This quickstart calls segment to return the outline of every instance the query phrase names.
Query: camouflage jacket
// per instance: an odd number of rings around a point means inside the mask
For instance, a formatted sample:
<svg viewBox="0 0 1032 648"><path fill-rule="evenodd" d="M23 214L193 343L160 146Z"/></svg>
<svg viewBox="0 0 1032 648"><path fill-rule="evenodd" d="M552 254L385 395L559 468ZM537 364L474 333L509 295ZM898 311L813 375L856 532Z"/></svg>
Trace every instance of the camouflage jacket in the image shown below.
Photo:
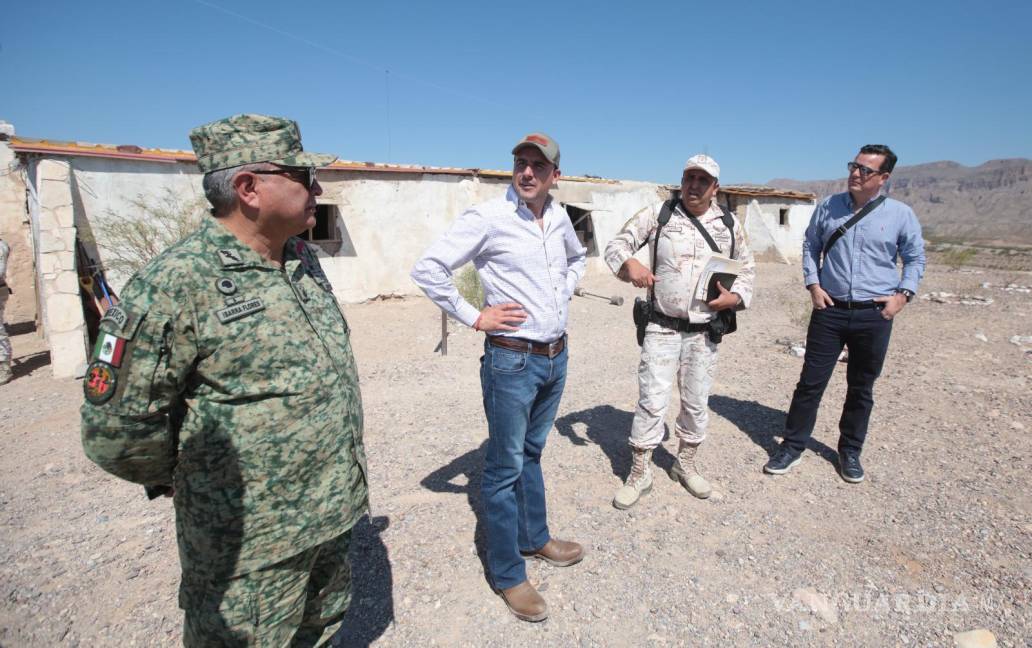
<svg viewBox="0 0 1032 648"><path fill-rule="evenodd" d="M82 409L82 440L86 455L106 472L146 486L173 486L180 556L183 566L230 576L270 565L347 531L367 509L367 473L362 436L363 413L348 326L315 256L301 239L291 238L286 244L282 269L266 261L210 217L199 229L138 272L124 289L121 303L102 318L98 342L83 385L87 396Z"/></svg>
<svg viewBox="0 0 1032 648"><path fill-rule="evenodd" d="M701 273L713 252L679 202L661 231L656 266L655 302L661 312L671 317L686 318L699 323L708 321L715 316L705 301L705 286L698 285ZM654 236L663 202L647 206L636 213L607 245L604 257L607 264L614 273L648 241L648 258L642 263L651 269L653 250L657 243ZM743 263L742 271L728 290L739 294L742 298L741 308L747 308L752 300L755 272L755 265L741 222L734 217L735 259ZM699 217L699 221L707 230L725 256L730 254L732 234L721 221L722 211L714 202L705 214Z"/></svg>

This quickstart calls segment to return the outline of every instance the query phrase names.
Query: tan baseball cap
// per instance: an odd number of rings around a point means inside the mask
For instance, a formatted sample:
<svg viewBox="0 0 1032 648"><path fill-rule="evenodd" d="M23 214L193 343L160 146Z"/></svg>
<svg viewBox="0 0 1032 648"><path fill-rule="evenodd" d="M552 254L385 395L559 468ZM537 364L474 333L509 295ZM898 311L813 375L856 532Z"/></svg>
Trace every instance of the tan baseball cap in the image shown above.
<svg viewBox="0 0 1032 648"><path fill-rule="evenodd" d="M686 162L684 167L684 171L695 169L699 169L705 172L715 179L719 179L720 168L717 162L712 158L704 154L698 154L689 158Z"/></svg>
<svg viewBox="0 0 1032 648"><path fill-rule="evenodd" d="M238 114L197 127L190 132L190 139L201 171L205 173L252 163L265 162L294 167L321 167L333 163L337 156L303 152L300 133L297 122L285 118L255 114Z"/></svg>
<svg viewBox="0 0 1032 648"><path fill-rule="evenodd" d="M549 136L543 133L535 132L527 135L511 150L514 156L518 150L525 146L532 146L536 148L551 162L558 168L560 160L560 152L558 144Z"/></svg>

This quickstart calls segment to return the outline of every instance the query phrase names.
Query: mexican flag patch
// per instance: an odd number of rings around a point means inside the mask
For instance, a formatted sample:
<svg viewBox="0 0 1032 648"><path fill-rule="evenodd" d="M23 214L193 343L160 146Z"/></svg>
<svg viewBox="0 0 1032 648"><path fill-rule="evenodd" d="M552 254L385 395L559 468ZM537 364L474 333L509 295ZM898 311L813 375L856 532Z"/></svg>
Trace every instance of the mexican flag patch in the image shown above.
<svg viewBox="0 0 1032 648"><path fill-rule="evenodd" d="M95 360L102 361L107 363L114 367L120 367L122 360L127 340L108 333L102 333L97 342L94 351Z"/></svg>

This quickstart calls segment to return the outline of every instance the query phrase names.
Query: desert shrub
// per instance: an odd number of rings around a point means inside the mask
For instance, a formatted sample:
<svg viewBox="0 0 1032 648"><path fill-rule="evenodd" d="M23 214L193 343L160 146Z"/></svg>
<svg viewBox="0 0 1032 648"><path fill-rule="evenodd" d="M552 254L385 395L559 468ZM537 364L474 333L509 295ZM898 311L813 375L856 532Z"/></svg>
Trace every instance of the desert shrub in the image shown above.
<svg viewBox="0 0 1032 648"><path fill-rule="evenodd" d="M977 253L976 249L970 248L955 248L950 249L943 253L942 260L944 264L955 270L968 265L973 261Z"/></svg>
<svg viewBox="0 0 1032 648"><path fill-rule="evenodd" d="M169 187L159 197L152 198L141 195L130 201L132 208L131 213L115 212L109 209L94 219L92 224L95 236L104 249L104 268L124 276L132 275L167 248L191 233L199 226L208 209L207 201L202 197L184 200Z"/></svg>
<svg viewBox="0 0 1032 648"><path fill-rule="evenodd" d="M456 287L462 297L472 305L479 310L483 307L484 298L483 289L476 271L472 265L466 265L455 274L454 279Z"/></svg>

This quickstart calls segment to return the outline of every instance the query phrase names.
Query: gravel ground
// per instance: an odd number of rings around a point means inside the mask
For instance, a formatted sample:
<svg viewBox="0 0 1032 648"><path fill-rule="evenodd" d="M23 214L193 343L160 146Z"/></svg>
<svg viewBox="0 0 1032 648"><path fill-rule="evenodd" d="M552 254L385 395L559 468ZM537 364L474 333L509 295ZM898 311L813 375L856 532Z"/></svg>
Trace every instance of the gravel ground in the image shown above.
<svg viewBox="0 0 1032 648"><path fill-rule="evenodd" d="M836 421L844 392L844 365L835 372L805 461L785 477L768 477L760 471L775 443L801 363L774 340L803 337L807 300L795 267L761 264L755 306L739 317L740 329L722 345L708 440L700 453L701 468L715 488L711 500L697 501L664 475L677 441L668 439L653 459L659 470L654 491L628 512L616 511L609 502L629 467L626 439L636 399L637 348L629 318L634 289L599 273L583 282L588 291L625 296L624 307L577 297L571 306L570 372L561 410L544 457L552 533L586 544L588 557L578 566L561 569L533 562L528 574L550 603L551 617L541 625L518 622L484 580L478 486L486 433L477 376L482 335L453 326L446 358L433 354L440 328L439 312L425 299L390 300L347 307L363 385L373 513L356 529L354 601L336 646L565 646L952 646L957 632L986 627L1003 646L1032 646L1032 501L1028 477L1032 464L1032 354L1009 339L1032 334L1032 296L981 286L1032 283L1027 272L930 269L921 290L992 296L989 306L914 302L897 320L864 454L867 481L849 486L835 472ZM0 645L176 646L182 618L176 602L178 567L170 502L145 500L141 489L109 477L83 458L78 439L79 381L50 379L45 349L33 332L14 336L18 379L0 388L0 513Z"/></svg>

